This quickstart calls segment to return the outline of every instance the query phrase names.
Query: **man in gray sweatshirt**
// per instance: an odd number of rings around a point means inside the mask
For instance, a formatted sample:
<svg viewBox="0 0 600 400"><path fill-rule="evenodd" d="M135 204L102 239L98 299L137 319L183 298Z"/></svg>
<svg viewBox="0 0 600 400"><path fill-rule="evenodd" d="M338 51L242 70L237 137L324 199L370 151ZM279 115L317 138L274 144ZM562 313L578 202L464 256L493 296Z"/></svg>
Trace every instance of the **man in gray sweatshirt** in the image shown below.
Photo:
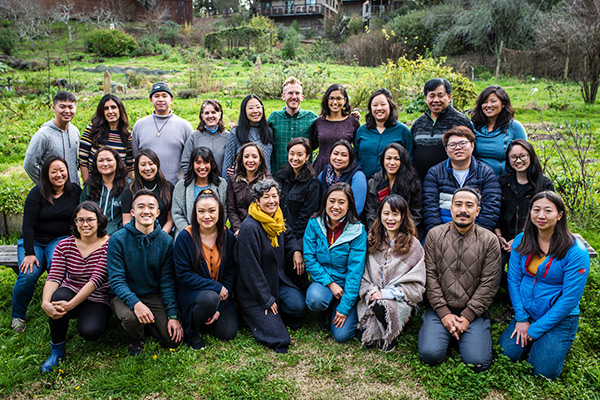
<svg viewBox="0 0 600 400"><path fill-rule="evenodd" d="M149 96L154 109L153 114L142 118L135 123L132 134L132 142L133 152L136 157L140 149L148 148L156 152L160 160L161 170L167 179L174 185L184 176L180 168L182 153L186 142L193 130L189 122L175 115L170 108L173 101L173 94L168 85L162 82L158 82L153 85Z"/></svg>
<svg viewBox="0 0 600 400"><path fill-rule="evenodd" d="M72 93L64 91L60 91L54 96L52 108L55 115L54 119L43 124L39 130L34 134L30 141L24 160L24 169L34 183L38 183L41 168L46 158L53 155L60 156L66 160L69 171L70 181L80 186L78 171L78 154L80 133L77 127L69 122L74 118L77 109L76 98Z"/></svg>

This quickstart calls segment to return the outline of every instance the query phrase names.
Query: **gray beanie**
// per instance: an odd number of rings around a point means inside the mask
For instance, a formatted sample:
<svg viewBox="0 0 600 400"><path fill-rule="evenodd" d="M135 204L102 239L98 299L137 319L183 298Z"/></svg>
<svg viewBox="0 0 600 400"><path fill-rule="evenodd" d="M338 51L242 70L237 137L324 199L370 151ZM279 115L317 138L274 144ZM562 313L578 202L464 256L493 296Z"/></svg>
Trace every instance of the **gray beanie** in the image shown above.
<svg viewBox="0 0 600 400"><path fill-rule="evenodd" d="M173 94L171 90L167 84L163 82L158 82L154 84L153 83L149 96L151 98L155 92L167 92L173 99Z"/></svg>

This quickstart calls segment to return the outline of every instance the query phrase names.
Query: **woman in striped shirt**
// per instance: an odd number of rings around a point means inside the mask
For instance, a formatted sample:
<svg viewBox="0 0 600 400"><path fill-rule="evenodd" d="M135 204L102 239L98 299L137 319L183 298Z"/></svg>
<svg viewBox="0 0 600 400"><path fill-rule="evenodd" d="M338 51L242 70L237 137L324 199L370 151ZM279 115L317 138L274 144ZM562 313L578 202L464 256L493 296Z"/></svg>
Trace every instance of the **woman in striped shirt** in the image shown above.
<svg viewBox="0 0 600 400"><path fill-rule="evenodd" d="M109 287L106 254L109 237L106 232L107 219L95 202L87 201L78 205L74 211L73 224L71 228L73 235L59 242L55 251L50 272L43 290L42 307L48 316L51 334L51 355L41 367L42 372L50 372L65 355L65 341L70 319L78 319L78 332L87 340L95 340L105 332L111 313L108 291Z"/></svg>
<svg viewBox="0 0 600 400"><path fill-rule="evenodd" d="M100 148L107 146L114 148L123 160L125 164L128 175L133 178L134 157L132 150L132 138L125 106L119 98L112 94L106 94L101 99L97 107L96 113L82 135L80 142L79 153L79 164L81 172L82 180L86 181L92 169L92 165L95 155Z"/></svg>

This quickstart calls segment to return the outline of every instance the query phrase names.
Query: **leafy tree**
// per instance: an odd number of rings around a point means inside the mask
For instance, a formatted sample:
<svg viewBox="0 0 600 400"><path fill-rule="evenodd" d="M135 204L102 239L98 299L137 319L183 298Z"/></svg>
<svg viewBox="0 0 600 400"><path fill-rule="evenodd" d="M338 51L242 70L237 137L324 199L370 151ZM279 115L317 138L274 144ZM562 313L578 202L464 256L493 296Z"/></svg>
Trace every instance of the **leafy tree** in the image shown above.
<svg viewBox="0 0 600 400"><path fill-rule="evenodd" d="M283 45L281 49L281 53L283 57L288 59L292 59L296 58L299 49L302 36L298 31L291 26L288 31L284 40Z"/></svg>
<svg viewBox="0 0 600 400"><path fill-rule="evenodd" d="M254 28L259 30L260 34L253 38L253 43L255 47L255 52L258 54L262 53L266 51L267 47L272 45L275 38L277 34L277 30L274 23L272 19L262 16L255 16L249 21L248 25L250 28Z"/></svg>
<svg viewBox="0 0 600 400"><path fill-rule="evenodd" d="M554 9L553 13L545 19L544 24L538 27L541 45L557 53L566 55L568 60L578 61L573 67L572 74L580 85L583 99L587 104L593 104L596 99L600 82L600 0L567 0Z"/></svg>

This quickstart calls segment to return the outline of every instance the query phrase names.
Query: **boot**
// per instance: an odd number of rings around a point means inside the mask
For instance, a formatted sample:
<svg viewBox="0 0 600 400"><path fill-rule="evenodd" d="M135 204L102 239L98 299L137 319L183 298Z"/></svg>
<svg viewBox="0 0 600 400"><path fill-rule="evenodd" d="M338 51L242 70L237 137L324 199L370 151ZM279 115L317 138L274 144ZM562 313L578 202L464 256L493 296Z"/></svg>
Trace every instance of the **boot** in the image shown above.
<svg viewBox="0 0 600 400"><path fill-rule="evenodd" d="M41 368L42 372L51 372L54 367L58 365L59 361L63 359L65 355L65 342L57 344L51 343L51 354L44 364L43 364Z"/></svg>

